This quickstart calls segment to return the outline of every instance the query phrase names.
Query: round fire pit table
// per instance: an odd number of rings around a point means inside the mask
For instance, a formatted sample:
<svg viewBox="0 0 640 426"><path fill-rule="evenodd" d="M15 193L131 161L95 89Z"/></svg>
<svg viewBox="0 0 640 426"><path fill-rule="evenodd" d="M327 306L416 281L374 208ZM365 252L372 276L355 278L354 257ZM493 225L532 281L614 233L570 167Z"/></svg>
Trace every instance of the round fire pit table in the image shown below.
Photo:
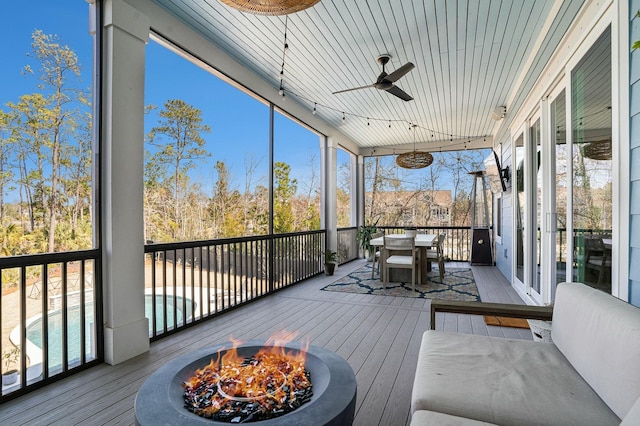
<svg viewBox="0 0 640 426"><path fill-rule="evenodd" d="M345 360L331 351L315 346L304 348L300 342L291 342L275 347L283 347L287 351L306 351L305 369L310 373L313 392L312 399L293 411L281 416L248 423L262 426L283 425L313 426L320 425L351 425L354 419L356 396L356 380L354 372ZM136 424L143 426L152 425L228 425L232 424L201 417L189 411L184 407L183 392L183 382L193 375L195 371L207 365L213 359L217 359L219 351L222 355L234 346L230 341L216 346L201 349L181 356L164 365L144 382L137 394L135 401L135 412ZM255 355L267 342L263 340L253 340L237 345L238 356L245 357Z"/></svg>

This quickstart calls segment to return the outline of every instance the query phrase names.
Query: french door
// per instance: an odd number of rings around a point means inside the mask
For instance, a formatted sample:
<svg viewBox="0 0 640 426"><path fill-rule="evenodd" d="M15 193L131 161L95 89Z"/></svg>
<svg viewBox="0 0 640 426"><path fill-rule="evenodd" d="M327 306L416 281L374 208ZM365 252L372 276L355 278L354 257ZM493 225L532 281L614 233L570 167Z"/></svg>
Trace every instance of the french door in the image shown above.
<svg viewBox="0 0 640 426"><path fill-rule="evenodd" d="M514 216L515 240L514 285L521 294L525 294L537 302L541 302L541 242L540 238L541 208L541 190L542 186L541 175L541 122L540 113L533 117L525 125L516 132L513 144L514 150L513 156L514 184L514 200L515 212Z"/></svg>
<svg viewBox="0 0 640 426"><path fill-rule="evenodd" d="M514 288L534 301L543 304L554 303L556 284L565 281L578 281L607 292L612 293L613 251L615 236L613 199L615 187L612 159L615 146L612 140L612 97L611 30L606 28L581 57L567 65L561 84L542 99L538 108L513 135L513 173L514 230Z"/></svg>

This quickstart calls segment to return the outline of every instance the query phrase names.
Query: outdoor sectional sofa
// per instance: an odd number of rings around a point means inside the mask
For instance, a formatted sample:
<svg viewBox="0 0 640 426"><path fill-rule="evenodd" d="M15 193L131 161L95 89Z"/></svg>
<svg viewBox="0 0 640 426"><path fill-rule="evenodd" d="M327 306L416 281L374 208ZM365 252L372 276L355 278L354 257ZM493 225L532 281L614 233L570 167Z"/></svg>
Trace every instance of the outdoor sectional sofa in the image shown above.
<svg viewBox="0 0 640 426"><path fill-rule="evenodd" d="M493 424L514 426L521 425L615 425L640 426L640 309L603 292L579 283L563 283L558 285L552 315L551 343L454 333L429 330L423 335L415 377L411 405L411 425L474 425ZM436 311L493 314L490 310L508 311L512 305L432 301L432 329ZM526 317L526 307L515 307L516 316ZM533 315L542 319L544 308L532 308Z"/></svg>

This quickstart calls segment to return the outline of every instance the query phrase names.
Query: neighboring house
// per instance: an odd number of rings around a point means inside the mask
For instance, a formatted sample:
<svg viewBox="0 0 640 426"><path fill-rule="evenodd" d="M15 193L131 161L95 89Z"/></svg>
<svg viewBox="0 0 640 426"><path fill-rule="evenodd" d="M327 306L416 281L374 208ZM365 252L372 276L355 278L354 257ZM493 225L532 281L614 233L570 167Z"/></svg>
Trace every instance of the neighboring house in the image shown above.
<svg viewBox="0 0 640 426"><path fill-rule="evenodd" d="M452 190L426 190L424 191L383 191L375 193L375 206L372 207L373 194L368 191L365 195L365 204L371 213L372 221L380 225L397 226L451 226Z"/></svg>

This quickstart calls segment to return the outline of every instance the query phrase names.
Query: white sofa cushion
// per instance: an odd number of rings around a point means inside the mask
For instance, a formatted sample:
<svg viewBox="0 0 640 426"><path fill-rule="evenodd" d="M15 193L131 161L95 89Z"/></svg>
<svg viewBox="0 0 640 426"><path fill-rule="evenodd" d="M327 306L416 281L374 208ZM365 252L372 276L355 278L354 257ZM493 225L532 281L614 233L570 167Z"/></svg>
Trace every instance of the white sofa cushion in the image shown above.
<svg viewBox="0 0 640 426"><path fill-rule="evenodd" d="M601 426L619 424L620 420L577 373L558 349L551 343L442 332L430 330L424 333L420 350L413 389L411 409L413 413L419 410L429 410L504 425L570 425L581 426L592 425Z"/></svg>
<svg viewBox="0 0 640 426"><path fill-rule="evenodd" d="M640 397L631 408L627 414L624 418L620 426L636 426L640 425Z"/></svg>
<svg viewBox="0 0 640 426"><path fill-rule="evenodd" d="M578 372L606 403L620 418L624 418L634 403L640 396L640 309L610 295L582 284L572 283L561 283L557 287L552 326L552 341Z"/></svg>
<svg viewBox="0 0 640 426"><path fill-rule="evenodd" d="M446 414L431 411L419 410L412 414L410 426L427 426L431 425L444 426L495 426L494 424Z"/></svg>

